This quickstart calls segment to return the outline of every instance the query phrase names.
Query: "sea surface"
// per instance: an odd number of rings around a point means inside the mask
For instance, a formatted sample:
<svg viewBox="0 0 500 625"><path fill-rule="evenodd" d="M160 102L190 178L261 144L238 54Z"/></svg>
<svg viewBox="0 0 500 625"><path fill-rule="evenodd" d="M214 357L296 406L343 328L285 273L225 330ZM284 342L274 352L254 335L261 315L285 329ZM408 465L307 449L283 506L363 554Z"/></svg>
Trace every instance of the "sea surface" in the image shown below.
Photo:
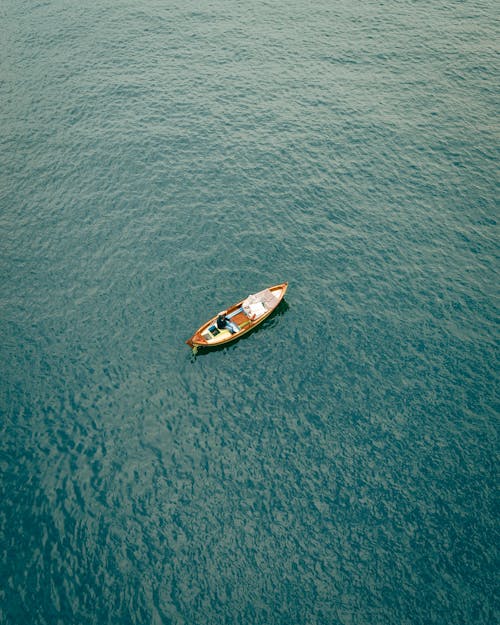
<svg viewBox="0 0 500 625"><path fill-rule="evenodd" d="M0 625L492 625L499 622L499 230L499 5L492 0L207 0L1 1L0 16ZM254 332L221 350L193 354L184 341L208 318L247 295L284 280L290 284L281 308Z"/></svg>

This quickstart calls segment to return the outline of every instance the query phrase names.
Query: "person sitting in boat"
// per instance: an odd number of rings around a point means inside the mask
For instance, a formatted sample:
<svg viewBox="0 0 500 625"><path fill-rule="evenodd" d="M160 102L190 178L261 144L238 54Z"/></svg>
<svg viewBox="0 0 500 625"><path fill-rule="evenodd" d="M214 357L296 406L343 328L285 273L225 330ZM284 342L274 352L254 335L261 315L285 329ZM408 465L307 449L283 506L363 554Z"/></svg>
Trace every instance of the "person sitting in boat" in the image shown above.
<svg viewBox="0 0 500 625"><path fill-rule="evenodd" d="M237 330L234 325L227 316L226 311L221 311L218 315L216 324L219 329L228 329L233 335Z"/></svg>

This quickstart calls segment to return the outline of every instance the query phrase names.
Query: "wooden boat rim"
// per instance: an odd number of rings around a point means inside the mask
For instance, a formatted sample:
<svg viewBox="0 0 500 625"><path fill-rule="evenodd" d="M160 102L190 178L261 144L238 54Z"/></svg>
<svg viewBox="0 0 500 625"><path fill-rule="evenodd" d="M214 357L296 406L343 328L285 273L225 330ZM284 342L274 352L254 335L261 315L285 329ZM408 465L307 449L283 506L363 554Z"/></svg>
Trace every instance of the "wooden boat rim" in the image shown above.
<svg viewBox="0 0 500 625"><path fill-rule="evenodd" d="M247 326L233 334L228 332L228 335L214 341L209 342L204 339L202 335L207 333L210 326L215 325L219 312L201 325L198 330L185 342L193 348L204 347L210 348L220 346L235 340L246 334L260 324L274 312L282 301L288 286L288 282L284 282L266 288L254 294L248 295L234 304L228 307L224 312L229 316L235 311L239 313L243 303L253 296L258 295L267 291L280 291L279 296L275 296L279 300L271 308L254 320L248 318Z"/></svg>

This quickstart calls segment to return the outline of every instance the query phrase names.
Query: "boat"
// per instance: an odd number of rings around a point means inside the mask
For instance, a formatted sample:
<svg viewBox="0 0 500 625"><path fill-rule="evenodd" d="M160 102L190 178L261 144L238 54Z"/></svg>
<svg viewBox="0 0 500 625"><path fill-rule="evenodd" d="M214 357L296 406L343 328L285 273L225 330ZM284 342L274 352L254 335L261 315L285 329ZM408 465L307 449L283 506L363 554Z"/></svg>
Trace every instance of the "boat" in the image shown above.
<svg viewBox="0 0 500 625"><path fill-rule="evenodd" d="M199 347L213 347L220 346L235 340L246 334L264 321L278 306L283 299L289 283L285 282L250 295L216 315L202 325L186 342L190 346L195 349Z"/></svg>

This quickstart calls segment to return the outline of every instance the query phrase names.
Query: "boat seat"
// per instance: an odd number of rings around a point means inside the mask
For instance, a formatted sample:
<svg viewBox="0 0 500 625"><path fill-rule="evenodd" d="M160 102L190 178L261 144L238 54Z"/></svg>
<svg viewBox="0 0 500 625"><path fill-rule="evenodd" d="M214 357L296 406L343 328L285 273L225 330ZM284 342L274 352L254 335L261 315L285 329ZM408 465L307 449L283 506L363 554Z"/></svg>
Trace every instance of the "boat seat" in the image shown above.
<svg viewBox="0 0 500 625"><path fill-rule="evenodd" d="M249 320L247 316L242 309L239 309L234 316L231 317L231 321L241 328L243 326L242 325L246 324Z"/></svg>

